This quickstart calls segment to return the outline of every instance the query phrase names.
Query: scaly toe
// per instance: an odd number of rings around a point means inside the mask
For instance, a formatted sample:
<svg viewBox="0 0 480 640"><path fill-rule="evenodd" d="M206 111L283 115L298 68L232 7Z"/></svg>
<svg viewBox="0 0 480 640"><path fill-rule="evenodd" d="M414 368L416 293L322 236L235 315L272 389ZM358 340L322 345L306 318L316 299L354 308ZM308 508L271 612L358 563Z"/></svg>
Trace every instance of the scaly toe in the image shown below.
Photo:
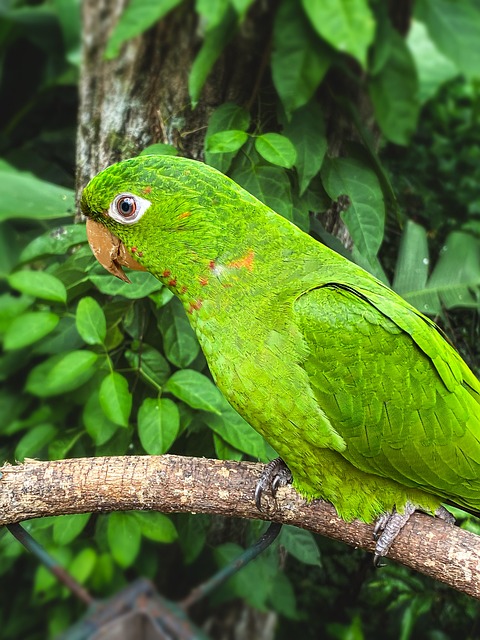
<svg viewBox="0 0 480 640"><path fill-rule="evenodd" d="M268 463L265 467L255 489L255 502L258 510L263 512L265 511L262 506L262 499L264 492L270 492L270 493L274 499L279 488L292 482L292 475L288 467L281 458L276 458Z"/></svg>

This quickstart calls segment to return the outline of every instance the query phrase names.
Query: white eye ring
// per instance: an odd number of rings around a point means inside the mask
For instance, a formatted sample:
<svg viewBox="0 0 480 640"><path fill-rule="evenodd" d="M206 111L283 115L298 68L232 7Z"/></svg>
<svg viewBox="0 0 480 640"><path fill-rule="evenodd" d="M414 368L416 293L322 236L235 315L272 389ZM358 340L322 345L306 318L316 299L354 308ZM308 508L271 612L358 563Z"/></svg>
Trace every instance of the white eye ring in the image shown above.
<svg viewBox="0 0 480 640"><path fill-rule="evenodd" d="M116 196L110 205L108 211L109 217L122 224L127 225L137 223L151 204L151 202L145 199L130 193L121 193Z"/></svg>

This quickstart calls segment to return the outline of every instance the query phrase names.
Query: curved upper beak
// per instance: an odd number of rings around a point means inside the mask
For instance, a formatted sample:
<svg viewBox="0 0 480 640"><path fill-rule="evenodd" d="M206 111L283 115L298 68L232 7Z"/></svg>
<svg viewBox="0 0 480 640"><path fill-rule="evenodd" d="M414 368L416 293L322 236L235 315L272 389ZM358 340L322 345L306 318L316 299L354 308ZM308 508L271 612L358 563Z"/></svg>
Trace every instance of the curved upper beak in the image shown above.
<svg viewBox="0 0 480 640"><path fill-rule="evenodd" d="M101 224L87 217L86 225L88 242L96 259L107 271L124 281L129 283L130 281L123 271L122 266L126 266L132 269L145 271L145 268L136 261L127 251L124 245L119 238L114 235L105 227Z"/></svg>

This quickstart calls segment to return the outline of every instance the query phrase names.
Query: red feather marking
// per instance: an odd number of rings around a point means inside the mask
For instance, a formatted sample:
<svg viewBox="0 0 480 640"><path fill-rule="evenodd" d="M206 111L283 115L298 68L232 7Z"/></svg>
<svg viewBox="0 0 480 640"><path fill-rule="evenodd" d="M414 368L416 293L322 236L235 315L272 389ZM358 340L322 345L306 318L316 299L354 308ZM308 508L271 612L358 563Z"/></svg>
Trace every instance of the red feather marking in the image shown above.
<svg viewBox="0 0 480 640"><path fill-rule="evenodd" d="M250 271L253 271L254 253L251 248L245 255L236 260L230 262L226 265L231 268L245 268Z"/></svg>
<svg viewBox="0 0 480 640"><path fill-rule="evenodd" d="M193 313L194 309L198 311L202 306L203 301L200 299L191 302L188 311L189 314Z"/></svg>
<svg viewBox="0 0 480 640"><path fill-rule="evenodd" d="M214 260L210 260L209 264L209 268L212 270L215 269L215 262Z"/></svg>
<svg viewBox="0 0 480 640"><path fill-rule="evenodd" d="M173 278L168 281L168 285L173 287L176 286L177 282L176 278Z"/></svg>
<svg viewBox="0 0 480 640"><path fill-rule="evenodd" d="M137 257L143 257L143 253L142 251L138 251L137 255L139 256Z"/></svg>
<svg viewBox="0 0 480 640"><path fill-rule="evenodd" d="M171 271L169 270L164 270L162 274L162 277L166 278L170 276L171 275Z"/></svg>
<svg viewBox="0 0 480 640"><path fill-rule="evenodd" d="M134 247L131 247L130 251L132 252L130 253L135 253L137 251L137 247L136 246L132 246Z"/></svg>
<svg viewBox="0 0 480 640"><path fill-rule="evenodd" d="M181 288L180 293L183 294L187 291L187 288L184 284Z"/></svg>
<svg viewBox="0 0 480 640"><path fill-rule="evenodd" d="M146 194L150 194L152 190L152 187L150 186L148 186L144 188L143 191Z"/></svg>
<svg viewBox="0 0 480 640"><path fill-rule="evenodd" d="M199 278L199 282L202 286L206 286L208 283L208 278L200 276Z"/></svg>
<svg viewBox="0 0 480 640"><path fill-rule="evenodd" d="M187 218L191 216L191 212L190 211L186 211L178 216L179 219L182 219Z"/></svg>

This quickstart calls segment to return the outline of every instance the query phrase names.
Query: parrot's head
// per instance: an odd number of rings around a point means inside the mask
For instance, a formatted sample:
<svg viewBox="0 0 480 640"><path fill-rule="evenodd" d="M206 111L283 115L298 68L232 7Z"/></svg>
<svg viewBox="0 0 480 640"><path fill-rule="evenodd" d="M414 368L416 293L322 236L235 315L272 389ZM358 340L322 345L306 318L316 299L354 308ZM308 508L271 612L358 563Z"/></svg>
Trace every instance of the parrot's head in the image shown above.
<svg viewBox="0 0 480 640"><path fill-rule="evenodd" d="M205 201L206 192L216 190L210 184L214 172L213 180L226 177L202 163L183 158L169 156L145 155L123 161L107 168L92 179L84 189L81 200L81 211L87 218L87 231L90 245L95 256L108 271L127 282L122 266L155 272L159 256L170 242L176 231L185 231L192 222L188 220L194 210L198 210L200 201ZM194 226L201 224L199 215Z"/></svg>

